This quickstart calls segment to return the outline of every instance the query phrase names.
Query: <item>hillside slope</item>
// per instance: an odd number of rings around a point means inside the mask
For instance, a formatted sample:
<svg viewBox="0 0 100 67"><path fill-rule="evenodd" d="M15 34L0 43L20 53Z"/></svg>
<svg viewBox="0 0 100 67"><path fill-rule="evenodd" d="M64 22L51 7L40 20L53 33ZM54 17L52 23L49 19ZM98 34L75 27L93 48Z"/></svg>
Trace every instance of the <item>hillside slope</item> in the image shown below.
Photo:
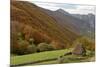
<svg viewBox="0 0 100 67"><path fill-rule="evenodd" d="M91 37L93 35L90 36L90 32L94 33L92 30L94 29L91 27L89 22L87 21L82 20L73 16L71 16L73 15L67 12L62 9L59 9L55 11L51 11L46 9L41 9L40 7L41 10L45 12L50 16L54 18L57 22L65 28L71 30L72 30L78 34L82 35ZM67 27L66 28L66 26L67 26Z"/></svg>
<svg viewBox="0 0 100 67"><path fill-rule="evenodd" d="M72 30L67 29L67 25L66 28L63 28L61 24L57 23L57 21L53 18L49 16L49 15L44 12L40 10L40 8L33 4L25 1L14 1L12 2L11 3L11 45L15 45L17 42L18 33L20 33L20 32L24 34L24 36L25 40L29 40L30 38L34 38L36 44L40 43L41 42L45 42L52 43L55 48L64 48L69 47L73 40L75 40L79 35L77 34Z"/></svg>

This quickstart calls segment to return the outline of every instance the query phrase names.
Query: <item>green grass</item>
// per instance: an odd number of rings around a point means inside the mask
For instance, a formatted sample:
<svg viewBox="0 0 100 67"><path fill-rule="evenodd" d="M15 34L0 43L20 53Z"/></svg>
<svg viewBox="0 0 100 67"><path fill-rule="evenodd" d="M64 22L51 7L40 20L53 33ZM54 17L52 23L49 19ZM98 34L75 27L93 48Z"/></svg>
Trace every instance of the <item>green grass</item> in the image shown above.
<svg viewBox="0 0 100 67"><path fill-rule="evenodd" d="M30 66L35 65L39 65L50 64L57 64L57 60L53 60L51 61L47 61L39 63L34 64L30 64Z"/></svg>
<svg viewBox="0 0 100 67"><path fill-rule="evenodd" d="M94 60L94 56L92 57L85 56L85 57L73 55L66 55L68 56L64 56L64 61L61 63L60 64L67 63L75 63L88 62L93 62ZM51 61L46 61L39 63L33 64L29 64L30 66L34 65L38 65L51 64L59 64L59 60L58 62L58 60L53 60Z"/></svg>
<svg viewBox="0 0 100 67"><path fill-rule="evenodd" d="M69 52L73 49L72 48L70 49L65 49L61 50L49 51L37 53L25 55L19 56L14 55L16 56L11 56L11 65L21 64L26 63L38 61L44 60L48 59L57 58L65 53ZM80 56L72 55L68 55L63 57L64 59L63 63L70 63L83 62L94 61L94 55L91 55L91 51L87 51L87 56ZM55 60L47 61L39 62L41 63L29 64L30 65L35 65L48 64L58 64L59 62L57 59ZM89 56L90 55L92 56Z"/></svg>
<svg viewBox="0 0 100 67"><path fill-rule="evenodd" d="M63 49L65 50L61 50L49 51L37 53L27 55L17 56L12 56L11 59L11 64L15 65L16 64L21 64L31 62L42 60L55 58L59 57L59 56L64 54L65 53L70 51L70 48L69 50L67 49Z"/></svg>

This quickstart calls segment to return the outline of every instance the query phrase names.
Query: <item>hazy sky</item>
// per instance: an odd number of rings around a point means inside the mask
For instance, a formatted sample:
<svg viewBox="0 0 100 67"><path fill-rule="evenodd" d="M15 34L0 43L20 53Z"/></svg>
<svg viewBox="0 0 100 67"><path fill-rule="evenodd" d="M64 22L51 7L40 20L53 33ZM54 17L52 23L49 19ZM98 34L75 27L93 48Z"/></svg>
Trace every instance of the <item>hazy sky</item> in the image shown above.
<svg viewBox="0 0 100 67"><path fill-rule="evenodd" d="M50 2L63 3L67 3L80 4L85 4L96 5L96 0L26 0L28 1L37 1L46 2ZM24 0L24 1L25 1L25 0Z"/></svg>
<svg viewBox="0 0 100 67"><path fill-rule="evenodd" d="M46 9L53 10L54 11L58 9L62 9L70 13L73 13L73 14L88 14L88 13L92 13L95 14L95 3L94 3L94 0L91 0L91 1L89 0L86 1L86 0L84 0L84 2L83 3L81 3L83 0L81 0L81 2L79 2L79 0L75 0L73 1L73 0L69 0L70 2L68 2L66 1L64 2L64 0L60 0L61 2L59 2L59 0L53 0L53 1L52 0L31 0L31 2L35 3L37 5L41 7L46 8ZM74 2L74 1L78 1L78 2ZM83 4L83 5L80 5L80 4ZM72 1L72 2L71 2ZM93 1L93 2L92 1ZM89 3L88 2L89 2ZM87 5L88 4L88 5Z"/></svg>

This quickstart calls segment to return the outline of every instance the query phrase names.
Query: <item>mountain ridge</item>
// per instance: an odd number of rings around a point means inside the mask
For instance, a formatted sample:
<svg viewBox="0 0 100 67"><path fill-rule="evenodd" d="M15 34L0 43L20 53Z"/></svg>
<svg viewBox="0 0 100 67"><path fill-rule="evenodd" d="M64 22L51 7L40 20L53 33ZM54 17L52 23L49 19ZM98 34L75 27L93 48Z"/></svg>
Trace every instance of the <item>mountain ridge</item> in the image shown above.
<svg viewBox="0 0 100 67"><path fill-rule="evenodd" d="M11 25L11 41L13 42L14 39L13 37L16 37L17 39L17 34L20 32L24 34L25 38L25 40L29 40L31 38L35 38L35 41L38 43L42 42L46 42L53 43L53 46L56 48L65 48L71 46L68 44L71 44L73 40L75 40L79 35L77 34L73 31L66 28L66 29L61 26L63 25L58 24L56 20L55 20L50 16L44 12L43 12L39 9L41 8L31 3L24 1L13 1L11 4L11 22L12 20ZM14 42L13 45L14 44L15 44ZM16 39L15 40L16 42Z"/></svg>

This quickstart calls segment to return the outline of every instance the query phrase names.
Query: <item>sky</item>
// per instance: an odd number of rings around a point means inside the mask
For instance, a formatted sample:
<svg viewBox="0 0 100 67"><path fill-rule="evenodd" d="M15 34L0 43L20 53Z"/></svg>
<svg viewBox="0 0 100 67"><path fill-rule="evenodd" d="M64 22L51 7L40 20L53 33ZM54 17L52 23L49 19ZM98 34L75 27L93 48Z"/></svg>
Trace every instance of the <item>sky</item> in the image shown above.
<svg viewBox="0 0 100 67"><path fill-rule="evenodd" d="M29 1L37 5L37 6L41 6L40 7L54 11L59 10L57 9L62 9L72 14L86 14L90 13L95 14L95 0L31 0ZM77 2L76 3L76 1L77 1Z"/></svg>

